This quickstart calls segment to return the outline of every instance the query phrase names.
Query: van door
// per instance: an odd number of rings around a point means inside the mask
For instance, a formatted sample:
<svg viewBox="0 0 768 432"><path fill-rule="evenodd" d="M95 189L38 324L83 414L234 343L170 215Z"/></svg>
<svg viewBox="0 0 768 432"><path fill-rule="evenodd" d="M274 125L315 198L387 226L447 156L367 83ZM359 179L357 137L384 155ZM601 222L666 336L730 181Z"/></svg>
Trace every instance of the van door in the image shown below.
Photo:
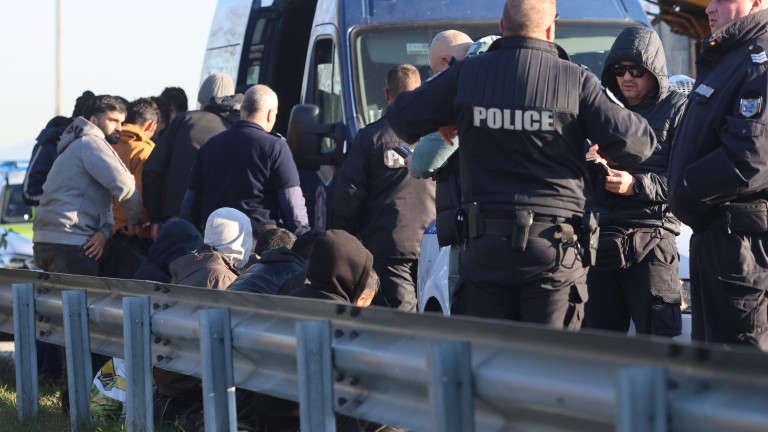
<svg viewBox="0 0 768 432"><path fill-rule="evenodd" d="M340 124L344 116L345 109L342 95L343 89L336 27L332 25L323 25L318 28L311 47L311 52L305 73L302 103L316 105L319 109L319 121L323 124ZM332 199L333 178L335 171L334 165L322 165L318 171L300 170L300 178L305 197L310 223L316 229L323 230L327 229L327 204ZM344 142L337 142L334 138L324 137L321 140L321 153L329 155L341 152Z"/></svg>

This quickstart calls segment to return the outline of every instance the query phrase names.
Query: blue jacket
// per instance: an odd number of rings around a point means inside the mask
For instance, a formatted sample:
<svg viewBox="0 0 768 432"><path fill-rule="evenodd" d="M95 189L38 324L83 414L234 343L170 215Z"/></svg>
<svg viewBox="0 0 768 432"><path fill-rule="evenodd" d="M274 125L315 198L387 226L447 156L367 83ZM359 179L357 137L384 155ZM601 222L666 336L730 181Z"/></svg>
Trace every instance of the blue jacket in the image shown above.
<svg viewBox="0 0 768 432"><path fill-rule="evenodd" d="M281 136L268 133L259 124L241 119L230 129L213 136L200 148L189 182L189 190L195 195L191 205L191 217L195 226L202 226L213 211L223 207L229 207L242 211L258 226L271 225L280 225L295 233L308 226L308 219L303 197L300 191L298 171L286 141Z"/></svg>

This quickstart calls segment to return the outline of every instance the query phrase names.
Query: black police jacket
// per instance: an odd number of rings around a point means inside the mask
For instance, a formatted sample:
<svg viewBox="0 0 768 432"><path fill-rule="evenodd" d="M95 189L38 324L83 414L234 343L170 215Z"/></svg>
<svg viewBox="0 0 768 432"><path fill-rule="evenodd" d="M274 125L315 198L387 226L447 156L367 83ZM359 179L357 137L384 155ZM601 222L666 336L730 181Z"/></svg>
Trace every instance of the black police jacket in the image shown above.
<svg viewBox="0 0 768 432"><path fill-rule="evenodd" d="M718 205L732 201L750 201L768 187L768 146L766 128L768 121L764 99L768 90L768 61L765 50L768 45L768 10L764 10L733 21L704 40L704 49L697 63L697 78L674 143L669 175L670 194L669 199L672 212L697 233L719 219Z"/></svg>
<svg viewBox="0 0 768 432"><path fill-rule="evenodd" d="M617 37L606 59L602 75L602 82L629 109L645 117L655 134L658 143L652 155L642 163L634 167L612 164L612 168L628 172L636 179L635 194L630 196L604 192L602 199L596 198L596 209L600 214L600 224L628 227L661 227L676 234L680 232L680 223L669 211L667 193L668 189L667 174L673 140L684 110L686 99L684 95L668 87L666 60L661 41L654 31L646 27L632 27L626 29ZM622 61L628 61L645 67L656 81L658 88L637 105L628 105L622 93L612 66Z"/></svg>
<svg viewBox="0 0 768 432"><path fill-rule="evenodd" d="M331 206L331 228L340 229L359 236L364 246L376 257L417 259L419 255L421 238L425 228L435 217L435 182L411 177L402 160L392 149L404 144L392 131L384 119L369 124L357 133L336 180L337 184Z"/></svg>
<svg viewBox="0 0 768 432"><path fill-rule="evenodd" d="M655 148L655 136L645 120L611 100L592 73L571 62L559 58L556 45L547 41L518 37L503 37L493 43L485 54L461 61L413 91L400 94L390 109L388 120L394 131L406 141L412 142L444 125L456 124L461 144L459 148L463 202L479 202L482 208L493 210L527 208L538 214L569 218L583 215L588 192L584 142L588 138L601 146L601 154L609 161L632 166L644 161Z"/></svg>

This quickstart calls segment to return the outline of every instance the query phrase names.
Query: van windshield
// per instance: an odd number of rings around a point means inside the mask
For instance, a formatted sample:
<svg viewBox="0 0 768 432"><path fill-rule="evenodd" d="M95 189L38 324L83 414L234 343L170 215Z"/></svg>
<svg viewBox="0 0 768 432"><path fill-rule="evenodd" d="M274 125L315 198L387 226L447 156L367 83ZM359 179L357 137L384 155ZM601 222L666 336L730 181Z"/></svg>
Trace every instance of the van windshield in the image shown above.
<svg viewBox="0 0 768 432"><path fill-rule="evenodd" d="M386 72L392 66L399 63L408 63L414 65L421 73L423 81L431 75L428 58L429 45L436 34L450 28L465 32L474 40L490 34L498 34L498 21L463 21L455 23L440 22L436 24L412 25L362 26L355 29L351 36L354 87L357 112L366 125L380 118L386 103L383 89ZM573 61L585 65L599 76L602 72L604 59L616 36L625 28L639 23L622 21L614 22L578 20L561 20L557 25L557 43L567 51Z"/></svg>

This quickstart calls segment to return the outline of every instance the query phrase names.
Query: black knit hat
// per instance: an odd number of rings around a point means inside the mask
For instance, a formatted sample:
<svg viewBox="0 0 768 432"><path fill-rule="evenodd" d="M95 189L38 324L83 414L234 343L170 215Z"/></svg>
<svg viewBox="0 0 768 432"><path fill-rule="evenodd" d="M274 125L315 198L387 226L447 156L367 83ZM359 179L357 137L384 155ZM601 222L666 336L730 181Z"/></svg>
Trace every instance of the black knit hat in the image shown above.
<svg viewBox="0 0 768 432"><path fill-rule="evenodd" d="M352 303L357 300L365 288L369 279L373 262L373 256L360 242L357 238L342 230L328 230L325 235L315 239L309 257L307 267L307 278L312 289L322 291L340 300Z"/></svg>

